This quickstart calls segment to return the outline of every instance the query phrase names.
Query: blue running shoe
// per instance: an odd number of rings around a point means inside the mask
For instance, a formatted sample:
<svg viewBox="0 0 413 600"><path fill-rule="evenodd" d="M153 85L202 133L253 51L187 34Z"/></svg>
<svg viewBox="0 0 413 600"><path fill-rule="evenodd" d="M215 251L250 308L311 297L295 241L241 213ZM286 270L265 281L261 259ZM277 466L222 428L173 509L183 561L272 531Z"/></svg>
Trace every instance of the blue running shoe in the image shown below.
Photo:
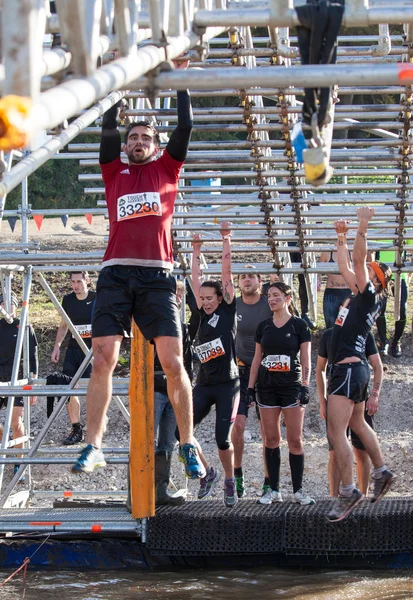
<svg viewBox="0 0 413 600"><path fill-rule="evenodd" d="M197 479L206 477L206 472L205 468L199 458L196 446L188 443L184 445L179 447L179 453L178 457L180 462L182 462L185 466L185 471L187 478L192 479Z"/></svg>
<svg viewBox="0 0 413 600"><path fill-rule="evenodd" d="M24 483L25 479L24 473L20 478L19 477L18 483ZM16 475L16 474L19 469L20 465L14 465L14 470L13 474Z"/></svg>
<svg viewBox="0 0 413 600"><path fill-rule="evenodd" d="M106 462L102 450L90 444L84 448L79 457L77 461L72 468L72 473L92 473L96 467L106 467Z"/></svg>

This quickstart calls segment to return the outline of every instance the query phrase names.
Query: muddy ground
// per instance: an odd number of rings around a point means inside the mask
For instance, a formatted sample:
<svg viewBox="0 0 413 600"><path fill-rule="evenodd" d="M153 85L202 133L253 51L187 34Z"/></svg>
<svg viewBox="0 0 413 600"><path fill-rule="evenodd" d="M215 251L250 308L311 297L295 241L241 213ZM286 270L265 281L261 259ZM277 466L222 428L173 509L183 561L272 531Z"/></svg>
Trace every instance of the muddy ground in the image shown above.
<svg viewBox="0 0 413 600"><path fill-rule="evenodd" d="M412 399L413 385L411 339L411 321L412 307L409 301L408 321L402 342L403 356L399 359L384 357L385 376L376 426L388 466L398 474L398 480L391 495L410 495L412 491L413 420ZM101 217L94 217L91 226L84 217L70 218L65 229L60 219L44 219L40 233L34 223L30 223L29 234L31 240L40 240L40 251L69 252L85 252L105 250L106 221ZM124 490L126 486L126 468L122 466L110 466L90 476L73 476L67 466L34 466L32 470L35 489L55 490L58 497L65 489L80 490ZM313 376L311 401L306 411L304 438L306 457L305 490L316 497L328 495L327 474L328 451L324 423L319 416L317 396ZM59 318L55 310L38 285L34 282L31 304L31 321L37 331L40 345L40 377L52 372L56 369L50 359ZM262 448L258 421L254 411L250 411L245 439L246 445L244 463L247 497L256 497L261 494L262 478ZM128 446L129 427L113 401L109 411L109 426L104 442L107 447ZM214 413L198 427L197 436L207 456L213 464L219 464L214 439ZM49 432L46 441L46 445L59 446L69 430L67 415L61 414ZM46 419L46 399L39 399L32 412L32 435L36 435ZM282 444L282 465L281 488L286 498L291 491L287 446L285 440ZM66 275L45 275L59 299L71 289ZM1 243L20 242L20 222L17 223L13 234L5 221L0 228ZM174 483L180 487L187 485L181 466L175 459L173 469ZM319 336L323 323L320 310L318 321L320 328L313 335L312 363L315 368ZM122 362L117 373L120 377L128 374L126 362L128 351L127 343L123 352ZM196 495L197 483L188 482L189 494ZM248 255L248 262L264 258ZM5 477L10 478L11 470L8 466ZM391 316L392 304L391 300L387 312ZM82 407L82 417L85 421L84 401ZM390 316L389 328L392 332L392 320ZM18 276L14 286L19 287ZM319 307L322 302L319 294Z"/></svg>

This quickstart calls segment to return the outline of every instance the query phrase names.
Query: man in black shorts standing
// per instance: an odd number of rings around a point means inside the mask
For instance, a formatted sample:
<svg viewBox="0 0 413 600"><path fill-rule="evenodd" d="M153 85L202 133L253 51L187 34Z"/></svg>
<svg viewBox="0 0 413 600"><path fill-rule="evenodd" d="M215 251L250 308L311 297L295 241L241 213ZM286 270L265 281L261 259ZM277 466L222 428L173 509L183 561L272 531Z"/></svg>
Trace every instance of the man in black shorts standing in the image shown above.
<svg viewBox="0 0 413 600"><path fill-rule="evenodd" d="M183 364L180 319L176 301L176 281L172 274L173 258L171 227L180 171L185 160L192 128L192 111L188 91L177 91L178 123L162 155L157 158L160 148L159 134L149 122L133 122L127 127L123 148L129 164L121 162L121 138L117 126L117 106L112 107L103 117L99 160L104 181L110 226L109 240L97 286L97 295L92 325L94 364L87 396L87 438L88 444L73 467L73 472L89 472L106 465L101 447L102 443L104 420L112 393L112 374L117 362L123 334L130 329L132 316L145 338L154 341L157 354L167 379L168 396L173 406L180 434L179 459L184 463L187 477L195 479L205 477L205 470L200 462L193 437L192 388Z"/></svg>
<svg viewBox="0 0 413 600"><path fill-rule="evenodd" d="M261 276L253 271L253 267L246 265L246 272L239 275L238 284L241 291L241 296L236 298L237 320L236 347L237 361L240 377L240 400L237 414L232 432L232 441L234 448L234 471L238 497L242 497L244 493L244 479L242 467L242 461L244 449L244 435L249 408L248 395L248 385L251 365L255 352L255 334L258 324L272 315L268 303L267 297L261 294Z"/></svg>
<svg viewBox="0 0 413 600"><path fill-rule="evenodd" d="M374 416L377 412L381 385L383 378L383 365L373 336L371 332L367 336L365 354L373 369L373 390L366 389L366 399L364 417L369 426L374 430ZM331 363L331 343L333 328L329 328L323 332L320 342L316 370L316 379L320 405L320 415L323 420L327 420L327 390L326 373L328 375ZM350 430L350 437L356 461L356 472L360 491L367 497L370 480L370 460L362 442L355 432ZM340 474L336 464L334 449L329 442L329 459L328 472L330 491L330 496L339 497Z"/></svg>
<svg viewBox="0 0 413 600"><path fill-rule="evenodd" d="M9 324L5 318L0 320L0 381L5 382L10 382L11 378L18 334L20 325L20 321L16 316L16 312L18 305L18 300L16 295L12 292L10 306L10 315L14 320ZM24 434L23 416L24 408L24 402L22 397L15 397L12 415L12 426L14 439L21 438ZM38 345L35 333L32 327L29 325L29 361L30 377L37 380L38 372ZM0 397L0 408L6 407L8 399L7 397ZM5 310L4 298L0 293L0 306ZM29 399L31 405L35 404L37 398L33 396ZM19 465L14 465L14 474L18 471ZM19 379L23 376L21 367L19 373ZM25 480L23 475L18 482L21 483ZM18 444L18 449L24 444Z"/></svg>
<svg viewBox="0 0 413 600"><path fill-rule="evenodd" d="M65 295L62 301L62 307L70 319L88 348L91 348L92 329L91 322L96 293L88 289L90 279L87 271L72 272L71 277L72 293ZM63 441L63 445L72 445L80 443L84 438L82 426L80 422L80 403L77 396L72 396L68 402L67 408L72 427L71 434ZM70 377L74 376L84 359L85 354L70 332L70 337L63 365L63 374ZM51 357L52 363L58 363L60 358L60 348L68 331L68 326L63 318L57 331L55 343ZM90 363L82 375L85 379L90 377L91 369Z"/></svg>
<svg viewBox="0 0 413 600"><path fill-rule="evenodd" d="M394 482L394 476L385 464L376 434L364 420L366 389L369 383L370 371L365 359L366 338L381 311L383 298L391 277L391 269L383 263L375 262L367 262L367 232L369 222L375 211L367 206L356 210L359 222L354 243L353 259L354 271L349 267L347 239L348 221L336 221L334 225L337 233L337 256L340 273L349 287L355 295L345 302L338 315L333 330L331 347L332 357L332 368L328 388L328 437L334 449L341 480L340 495L335 505L326 517L332 522L342 520L365 496L354 486L352 451L346 433L348 425L359 436L373 464L373 482L374 486L372 502L380 500Z"/></svg>

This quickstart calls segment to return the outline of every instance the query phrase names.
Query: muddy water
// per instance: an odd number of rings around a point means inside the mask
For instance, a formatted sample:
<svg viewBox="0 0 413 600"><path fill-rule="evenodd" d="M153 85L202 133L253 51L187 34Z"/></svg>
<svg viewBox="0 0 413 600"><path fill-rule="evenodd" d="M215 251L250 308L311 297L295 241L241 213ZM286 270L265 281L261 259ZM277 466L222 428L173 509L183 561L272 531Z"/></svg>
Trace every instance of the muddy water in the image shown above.
<svg viewBox="0 0 413 600"><path fill-rule="evenodd" d="M228 570L187 570L135 572L121 571L111 572L37 571L28 569L24 593L25 600L165 600L304 600L413 600L413 580L409 571L305 571L262 568L246 571ZM16 600L23 598L22 579L19 575L0 589L0 600ZM0 575L0 582L11 573L2 571Z"/></svg>

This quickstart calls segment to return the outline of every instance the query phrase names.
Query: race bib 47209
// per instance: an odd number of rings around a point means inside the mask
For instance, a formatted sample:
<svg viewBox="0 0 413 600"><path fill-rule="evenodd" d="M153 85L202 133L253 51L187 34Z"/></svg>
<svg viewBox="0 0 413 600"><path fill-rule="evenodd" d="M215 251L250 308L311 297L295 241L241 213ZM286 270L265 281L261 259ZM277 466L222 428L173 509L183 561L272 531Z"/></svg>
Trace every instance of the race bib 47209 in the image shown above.
<svg viewBox="0 0 413 600"><path fill-rule="evenodd" d="M127 194L118 198L117 203L117 220L118 222L145 216L162 216L162 208L160 198L160 194L157 192L142 192L144 193Z"/></svg>
<svg viewBox="0 0 413 600"><path fill-rule="evenodd" d="M290 371L291 366L290 365L290 357L286 355L269 355L263 359L261 364L269 371L276 372L285 372Z"/></svg>
<svg viewBox="0 0 413 600"><path fill-rule="evenodd" d="M219 357L225 354L224 348L220 338L214 340L195 347L195 351L196 351L201 362L201 363L205 363L211 360Z"/></svg>

